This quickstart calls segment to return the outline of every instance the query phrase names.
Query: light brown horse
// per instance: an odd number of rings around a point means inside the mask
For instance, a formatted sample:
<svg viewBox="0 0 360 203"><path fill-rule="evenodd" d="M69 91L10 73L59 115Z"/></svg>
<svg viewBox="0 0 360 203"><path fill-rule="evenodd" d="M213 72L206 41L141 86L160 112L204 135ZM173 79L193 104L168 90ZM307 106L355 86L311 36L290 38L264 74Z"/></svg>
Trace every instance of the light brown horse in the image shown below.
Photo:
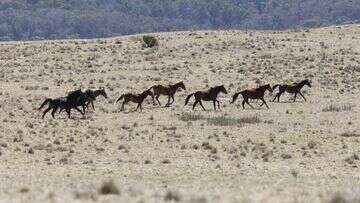
<svg viewBox="0 0 360 203"><path fill-rule="evenodd" d="M94 110L95 110L94 105L94 103L93 102L97 99L95 98L101 95L105 98L107 99L108 97L104 89L102 87L101 89L95 90L93 90L89 89L85 91L85 93L87 96L87 101L86 105L87 109L90 103L91 104L93 109Z"/></svg>
<svg viewBox="0 0 360 203"><path fill-rule="evenodd" d="M154 94L154 96L160 106L161 106L161 104L159 100L159 96L162 95L167 95L168 97L168 101L166 105L164 106L166 107L170 106L175 100L174 101L174 96L177 90L180 88L184 90L186 90L184 83L182 81L172 85L167 86L159 85L155 85L150 88L151 89L152 87ZM170 102L170 99L172 99L172 102ZM155 101L153 101L153 102L155 106Z"/></svg>
<svg viewBox="0 0 360 203"><path fill-rule="evenodd" d="M279 91L276 95L272 101L274 102L277 97L277 99L278 103L280 101L280 97L284 92L288 92L289 93L294 94L293 102L295 102L297 94L300 94L300 95L306 102L306 99L302 93L301 93L301 89L306 85L309 87L313 87L311 85L311 81L307 79L305 79L299 83L295 83L291 85L283 84L277 84L273 86L273 90L274 89L277 87L279 87Z"/></svg>
<svg viewBox="0 0 360 203"><path fill-rule="evenodd" d="M187 96L186 100L185 101L185 105L187 105L189 101L189 100L194 94L195 100L195 101L193 105L193 111L198 102L203 109L205 112L206 110L201 101L201 100L208 101L213 101L214 109L215 111L216 109L216 102L218 105L218 109L220 109L220 103L217 99L218 94L221 92L227 94L227 92L224 86L222 85L220 86L216 86L211 88L207 91L198 91Z"/></svg>
<svg viewBox="0 0 360 203"><path fill-rule="evenodd" d="M153 96L154 98L152 91L149 89L139 94L134 94L130 93L121 95L117 100L116 103L123 99L124 99L123 103L122 104L121 110L123 111L125 110L124 105L131 101L138 104L136 110L137 111L140 107L140 111L142 111L142 103L145 99L146 97L150 95L154 100Z"/></svg>
<svg viewBox="0 0 360 203"><path fill-rule="evenodd" d="M247 103L251 108L255 108L249 103L249 99L253 99L262 100L263 102L260 106L264 105L265 104L267 108L269 108L264 98L265 91L267 90L271 92L273 91L269 83L268 85L264 85L257 88L245 90L237 93L233 95L232 102L230 103L234 103L236 100L239 94L241 94L243 97L242 106L244 110L245 108L244 104Z"/></svg>

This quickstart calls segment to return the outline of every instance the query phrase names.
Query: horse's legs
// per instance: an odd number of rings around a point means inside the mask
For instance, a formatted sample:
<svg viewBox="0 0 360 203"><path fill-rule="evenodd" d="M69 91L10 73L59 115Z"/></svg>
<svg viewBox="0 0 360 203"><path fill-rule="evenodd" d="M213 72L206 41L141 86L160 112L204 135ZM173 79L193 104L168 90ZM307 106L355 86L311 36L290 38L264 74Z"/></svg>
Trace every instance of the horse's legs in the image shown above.
<svg viewBox="0 0 360 203"><path fill-rule="evenodd" d="M204 111L206 111L206 110L203 105L200 99L199 102ZM216 110L216 109L215 108L215 110Z"/></svg>
<svg viewBox="0 0 360 203"><path fill-rule="evenodd" d="M306 99L300 91L299 93L301 97L302 95L302 97L306 102L307 100Z"/></svg>
<svg viewBox="0 0 360 203"><path fill-rule="evenodd" d="M242 102L242 106L244 110L245 109L245 105L244 105L246 101L245 102L245 98Z"/></svg>
<svg viewBox="0 0 360 203"><path fill-rule="evenodd" d="M172 100L171 104L173 104L175 100L174 97L174 95L171 95Z"/></svg>
<svg viewBox="0 0 360 203"><path fill-rule="evenodd" d="M48 107L44 112L42 116L42 120L43 119L47 112L51 110L52 108L53 107Z"/></svg>
<svg viewBox="0 0 360 203"><path fill-rule="evenodd" d="M273 103L279 95L279 93L277 93L272 101Z"/></svg>
<svg viewBox="0 0 360 203"><path fill-rule="evenodd" d="M280 98L280 97L282 93L283 92L278 92L272 101L273 103L276 99L277 97L278 103Z"/></svg>
<svg viewBox="0 0 360 203"><path fill-rule="evenodd" d="M124 105L125 107L125 101L123 101L121 109L121 111L124 111L125 110Z"/></svg>
<svg viewBox="0 0 360 203"><path fill-rule="evenodd" d="M161 95L156 95L156 97L155 97L158 102L158 103L161 107L161 104L159 100L159 96ZM155 101L154 104L155 106Z"/></svg>
<svg viewBox="0 0 360 203"><path fill-rule="evenodd" d="M170 106L170 102L171 98L169 94L168 99L168 101L166 105L165 104L166 107Z"/></svg>
<svg viewBox="0 0 360 203"><path fill-rule="evenodd" d="M53 118L55 118L55 114L58 109L58 107L54 107L51 114Z"/></svg>
<svg viewBox="0 0 360 203"><path fill-rule="evenodd" d="M85 102L82 106L83 108L83 112L80 111L82 115L85 115ZM75 108L77 108L76 106Z"/></svg>
<svg viewBox="0 0 360 203"><path fill-rule="evenodd" d="M196 104L197 106L198 101L199 100L195 100L194 104L193 105L193 109L194 111Z"/></svg>
<svg viewBox="0 0 360 203"><path fill-rule="evenodd" d="M92 102L90 101L89 100L86 104L86 108L88 108L90 103Z"/></svg>
<svg viewBox="0 0 360 203"><path fill-rule="evenodd" d="M259 106L263 106L265 104L268 109L269 109L269 107L264 99L265 98L260 99L264 102Z"/></svg>
<svg viewBox="0 0 360 203"><path fill-rule="evenodd" d="M215 109L216 111L216 100L213 100L214 111Z"/></svg>
<svg viewBox="0 0 360 203"><path fill-rule="evenodd" d="M91 101L91 104L94 111L95 111L95 109L93 101Z"/></svg>
<svg viewBox="0 0 360 203"><path fill-rule="evenodd" d="M71 108L67 109L66 110L67 113L68 115L69 120L71 116Z"/></svg>
<svg viewBox="0 0 360 203"><path fill-rule="evenodd" d="M254 108L249 102L247 98L245 101L253 110Z"/></svg>
<svg viewBox="0 0 360 203"><path fill-rule="evenodd" d="M296 101L297 93L295 93L293 101L294 103Z"/></svg>
<svg viewBox="0 0 360 203"><path fill-rule="evenodd" d="M136 110L137 111L140 107L140 112L142 112L142 107L141 103L138 103Z"/></svg>
<svg viewBox="0 0 360 203"><path fill-rule="evenodd" d="M216 98L215 102L216 101L218 105L218 109L220 109L220 103Z"/></svg>
<svg viewBox="0 0 360 203"><path fill-rule="evenodd" d="M77 107L74 107L74 109L75 109L83 115L85 114Z"/></svg>

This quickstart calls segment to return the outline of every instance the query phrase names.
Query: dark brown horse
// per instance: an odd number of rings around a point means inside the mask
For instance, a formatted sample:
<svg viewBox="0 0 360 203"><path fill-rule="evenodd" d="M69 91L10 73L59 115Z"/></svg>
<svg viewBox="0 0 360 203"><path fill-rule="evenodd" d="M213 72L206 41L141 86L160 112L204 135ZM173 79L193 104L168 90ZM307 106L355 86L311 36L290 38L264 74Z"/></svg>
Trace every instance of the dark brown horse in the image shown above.
<svg viewBox="0 0 360 203"><path fill-rule="evenodd" d="M121 110L123 111L125 110L124 105L131 101L132 102L137 103L138 105L136 109L137 111L140 107L140 111L142 111L142 103L147 96L151 96L153 100L154 98L152 91L149 89L140 94L134 94L130 93L121 95L117 100L116 103L123 99L124 99L123 103L122 104Z"/></svg>
<svg viewBox="0 0 360 203"><path fill-rule="evenodd" d="M94 110L95 110L93 101L94 102L98 96L102 95L103 97L107 99L108 97L104 89L100 88L102 89L94 90L89 89L85 91L85 95L87 96L87 101L86 105L87 109L90 103L91 104L93 109Z"/></svg>
<svg viewBox="0 0 360 203"><path fill-rule="evenodd" d="M184 83L182 81L172 85L167 86L159 85L155 85L150 88L151 89L152 87L154 94L154 96L161 107L161 104L159 100L159 96L162 95L167 95L168 97L168 101L166 105L164 106L170 106L175 100L174 101L174 96L177 90L180 88L184 90L186 90ZM172 102L170 102L170 99L172 99ZM153 101L153 102L155 106L155 101Z"/></svg>
<svg viewBox="0 0 360 203"><path fill-rule="evenodd" d="M265 91L267 90L271 92L273 91L270 85L268 83L267 85L261 86L257 88L245 90L237 93L233 95L232 102L230 103L234 103L236 100L239 94L241 94L243 97L242 106L244 110L245 108L244 104L247 103L251 108L255 108L249 103L249 99L263 100L262 101L264 102L259 106L261 106L265 104L267 108L269 108L264 98Z"/></svg>
<svg viewBox="0 0 360 203"><path fill-rule="evenodd" d="M220 86L216 86L211 88L207 91L198 91L187 96L186 100L185 101L185 105L187 105L189 101L189 99L193 96L195 97L195 101L193 105L193 111L198 102L203 109L204 110L206 110L203 105L201 101L201 100L208 101L213 101L214 109L215 111L216 109L216 102L218 105L218 109L220 109L220 103L217 99L219 93L222 92L226 94L228 93L223 85Z"/></svg>
<svg viewBox="0 0 360 203"><path fill-rule="evenodd" d="M294 94L293 102L295 102L298 93L306 102L306 99L302 93L301 94L301 90L306 84L308 87L312 87L311 85L311 81L307 79L305 79L299 83L295 83L291 85L283 84L277 84L273 86L273 90L274 89L277 87L279 87L279 91L276 95L272 101L274 102L276 99L276 97L278 102L280 101L280 97L284 92L288 92L289 93Z"/></svg>

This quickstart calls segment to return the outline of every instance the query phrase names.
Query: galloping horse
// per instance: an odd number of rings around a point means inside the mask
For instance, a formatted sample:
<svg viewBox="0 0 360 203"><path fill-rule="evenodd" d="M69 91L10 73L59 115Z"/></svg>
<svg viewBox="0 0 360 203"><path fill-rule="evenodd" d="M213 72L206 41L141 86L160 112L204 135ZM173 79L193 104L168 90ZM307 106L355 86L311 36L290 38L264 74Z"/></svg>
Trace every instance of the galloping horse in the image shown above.
<svg viewBox="0 0 360 203"><path fill-rule="evenodd" d="M124 100L122 104L121 110L123 111L125 110L124 105L130 101L138 104L138 105L136 109L137 111L139 107L141 112L142 110L142 105L141 105L145 98L150 95L154 101L154 96L151 90L149 89L139 94L134 94L130 93L121 95L117 100L116 103L120 101L121 99L125 99Z"/></svg>
<svg viewBox="0 0 360 203"><path fill-rule="evenodd" d="M79 90L72 91L68 93L67 97L70 103L75 106L73 108L81 106L83 110L83 116L85 113L86 105L86 101L89 99L94 99L94 96L91 94L86 94L79 89ZM62 108L60 105L60 109L59 113L61 113L63 109L67 109L66 108Z"/></svg>
<svg viewBox="0 0 360 203"><path fill-rule="evenodd" d="M201 101L201 100L208 101L213 101L214 109L215 111L216 109L216 102L218 105L218 109L220 109L220 103L217 99L218 94L221 92L227 94L227 92L224 86L223 85L219 86L216 86L211 88L207 91L198 91L187 96L186 100L185 101L185 105L187 105L189 101L189 99L193 96L195 97L195 101L193 105L193 111L198 102L202 108L204 111L206 110L203 105Z"/></svg>
<svg viewBox="0 0 360 203"><path fill-rule="evenodd" d="M84 93L81 92L81 90L75 90L77 91L70 92L67 97L61 97L53 99L49 98L46 99L39 108L40 111L46 104L49 104L47 109L43 113L42 117L43 119L46 114L46 113L52 109L52 113L51 114L53 118L55 118L55 114L58 109L60 108L60 113L64 108L68 114L68 118L70 118L71 113L71 109L73 108L80 112L83 116L85 113L85 98ZM83 112L77 107L79 106L83 106Z"/></svg>
<svg viewBox="0 0 360 203"><path fill-rule="evenodd" d="M313 87L311 85L311 81L307 79L305 79L299 83L295 83L291 85L283 84L277 84L273 86L273 90L274 89L277 87L279 87L279 91L276 95L272 101L274 102L277 97L277 99L278 103L280 100L280 96L285 92L292 93L290 94L295 94L294 97L293 102L295 102L297 94L300 94L300 95L306 102L306 99L302 93L301 93L301 89L306 85L309 87Z"/></svg>
<svg viewBox="0 0 360 203"><path fill-rule="evenodd" d="M267 90L271 92L273 91L270 85L268 83L267 85L261 86L257 88L245 90L237 93L233 95L232 102L230 103L234 103L236 100L239 94L241 94L243 97L242 106L244 110L245 108L244 104L247 103L251 108L255 108L249 103L249 99L258 99L263 101L263 102L260 106L264 105L265 104L267 108L269 108L264 98L265 91Z"/></svg>
<svg viewBox="0 0 360 203"><path fill-rule="evenodd" d="M104 89L100 88L102 89L94 90L89 89L85 91L85 95L87 96L87 101L86 105L87 109L90 103L91 103L93 110L95 110L93 101L95 101L97 97L101 95L105 98L107 99L108 97Z"/></svg>
<svg viewBox="0 0 360 203"><path fill-rule="evenodd" d="M175 100L174 101L174 96L176 92L179 88L183 88L181 89L186 90L184 83L182 81L172 85L167 86L159 85L155 85L150 88L150 89L152 88L154 92L154 96L161 107L161 104L159 100L159 96L162 95L167 95L168 97L168 101L166 105L164 106L166 107L170 106ZM170 102L170 99L172 99L172 102ZM155 106L155 101L153 101L153 102Z"/></svg>

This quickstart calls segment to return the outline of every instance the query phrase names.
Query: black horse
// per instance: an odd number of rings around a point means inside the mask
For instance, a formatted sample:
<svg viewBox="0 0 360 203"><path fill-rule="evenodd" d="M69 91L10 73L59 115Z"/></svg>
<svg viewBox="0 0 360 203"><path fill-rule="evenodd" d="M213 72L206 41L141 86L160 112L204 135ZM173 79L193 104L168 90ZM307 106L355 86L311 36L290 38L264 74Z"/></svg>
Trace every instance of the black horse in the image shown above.
<svg viewBox="0 0 360 203"><path fill-rule="evenodd" d="M95 100L95 97L93 93L89 93L87 92L85 93L81 91L81 89L73 91L72 91L68 93L67 97L66 97L68 101L74 109L79 108L77 107L82 107L83 111L83 115L86 113L85 110L87 107L86 102L89 100ZM68 113L68 110L70 113L71 109L69 110L66 108L63 108L61 105L59 113L60 113L65 109Z"/></svg>
<svg viewBox="0 0 360 203"><path fill-rule="evenodd" d="M39 108L40 111L46 104L49 104L47 109L43 112L42 118L44 118L47 112L49 112L52 108L52 117L55 118L55 114L58 109L60 109L60 113L64 108L68 114L68 118L70 118L71 114L71 109L74 109L78 111L83 115L85 114L85 109L86 95L80 90L76 90L71 92L65 97L61 97L53 99L49 98L46 99ZM78 107L78 106L82 106L83 107L83 111L81 111Z"/></svg>

